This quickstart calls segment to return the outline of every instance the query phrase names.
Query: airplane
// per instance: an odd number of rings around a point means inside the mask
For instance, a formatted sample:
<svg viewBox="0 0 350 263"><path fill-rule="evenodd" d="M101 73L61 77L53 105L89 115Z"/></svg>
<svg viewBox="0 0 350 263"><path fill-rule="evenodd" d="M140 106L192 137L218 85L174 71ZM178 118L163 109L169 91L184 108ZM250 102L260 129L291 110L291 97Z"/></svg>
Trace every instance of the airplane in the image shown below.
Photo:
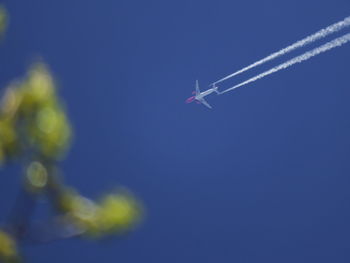
<svg viewBox="0 0 350 263"><path fill-rule="evenodd" d="M218 86L217 88L214 84L213 87L205 91L201 92L200 93L198 81L197 79L196 82L195 91L194 91L191 93L195 95L191 97L186 100L186 103L190 103L194 101L196 101L196 103L205 105L206 106L211 109L213 108L208 104L204 98L206 96L214 92L218 94L222 94L218 91Z"/></svg>

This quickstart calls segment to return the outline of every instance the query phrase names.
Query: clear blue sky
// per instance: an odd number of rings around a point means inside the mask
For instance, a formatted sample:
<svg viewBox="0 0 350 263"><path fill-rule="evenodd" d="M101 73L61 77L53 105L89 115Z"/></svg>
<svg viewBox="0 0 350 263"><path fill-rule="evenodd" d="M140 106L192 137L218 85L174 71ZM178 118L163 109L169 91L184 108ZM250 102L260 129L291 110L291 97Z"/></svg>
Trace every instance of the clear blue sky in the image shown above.
<svg viewBox="0 0 350 263"><path fill-rule="evenodd" d="M275 263L350 262L350 256L350 73L350 44L341 47L222 96L213 95L207 99L214 109L210 110L200 105L183 103L193 90L195 80L199 79L202 87L318 30L350 15L350 0L297 0L291 1L269 0L210 1L206 0L92 1L81 0L31 1L8 0L4 2L11 16L11 23L5 40L0 47L0 86L4 87L13 78L23 75L27 67L39 56L49 64L61 87L60 94L64 99L75 130L75 140L67 159L62 163L66 181L91 198L119 184L129 187L146 204L147 216L143 224L125 239L114 239L100 243L78 240L61 241L23 249L30 262L74 262L173 263L200 262ZM12 168L1 171L0 197L0 219L4 218L15 197L18 180L17 170ZM272 67L282 59L253 70L224 85L236 83ZM297 52L283 59L292 58Z"/></svg>

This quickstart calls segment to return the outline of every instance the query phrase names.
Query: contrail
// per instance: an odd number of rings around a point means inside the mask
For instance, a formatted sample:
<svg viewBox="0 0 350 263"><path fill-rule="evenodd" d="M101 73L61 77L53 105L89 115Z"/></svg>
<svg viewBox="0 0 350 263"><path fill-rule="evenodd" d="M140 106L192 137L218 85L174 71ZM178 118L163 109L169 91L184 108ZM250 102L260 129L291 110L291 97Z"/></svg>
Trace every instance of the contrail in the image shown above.
<svg viewBox="0 0 350 263"><path fill-rule="evenodd" d="M275 67L256 76L249 79L248 80L236 85L221 92L219 93L222 94L255 81L276 72L289 67L297 63L300 63L313 57L317 55L332 49L336 47L342 46L344 44L350 41L350 33L348 33L340 37L335 39L329 42L305 53Z"/></svg>
<svg viewBox="0 0 350 263"><path fill-rule="evenodd" d="M301 40L296 42L293 44L262 59L244 68L225 77L217 81L212 83L211 85L214 85L246 71L257 66L267 62L288 53L298 48L300 48L325 37L331 34L341 30L348 26L350 26L350 16L337 23L331 25Z"/></svg>

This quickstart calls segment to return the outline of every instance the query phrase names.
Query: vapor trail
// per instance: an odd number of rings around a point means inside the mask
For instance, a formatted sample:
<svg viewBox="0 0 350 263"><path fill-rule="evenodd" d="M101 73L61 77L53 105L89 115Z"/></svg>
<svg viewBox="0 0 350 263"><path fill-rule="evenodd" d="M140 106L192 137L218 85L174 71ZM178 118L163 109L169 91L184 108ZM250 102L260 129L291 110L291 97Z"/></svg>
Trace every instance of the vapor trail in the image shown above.
<svg viewBox="0 0 350 263"><path fill-rule="evenodd" d="M331 34L341 30L348 26L350 26L350 16L337 23L331 25L301 40L296 42L293 44L262 59L246 67L227 76L211 84L211 85L219 83L232 77L242 73L250 69L267 62L281 56L294 50L305 46L309 44L325 37Z"/></svg>
<svg viewBox="0 0 350 263"><path fill-rule="evenodd" d="M297 63L300 63L310 58L327 51L336 47L342 46L344 44L350 41L350 33L348 33L341 37L335 39L329 42L305 53L275 67L256 76L249 79L248 80L236 85L221 92L220 91L221 94L230 91L247 84L255 81L283 69L285 69Z"/></svg>

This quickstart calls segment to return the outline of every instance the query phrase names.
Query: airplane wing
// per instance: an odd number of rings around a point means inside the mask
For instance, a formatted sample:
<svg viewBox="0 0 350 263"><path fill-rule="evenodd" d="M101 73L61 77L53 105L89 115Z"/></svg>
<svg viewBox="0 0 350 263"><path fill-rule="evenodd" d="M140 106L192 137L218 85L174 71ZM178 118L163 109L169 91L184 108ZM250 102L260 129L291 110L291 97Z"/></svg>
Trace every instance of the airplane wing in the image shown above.
<svg viewBox="0 0 350 263"><path fill-rule="evenodd" d="M198 80L196 80L196 84L195 88L196 94L197 96L200 92L199 87Z"/></svg>
<svg viewBox="0 0 350 263"><path fill-rule="evenodd" d="M201 103L211 109L213 108L211 107L203 98L199 100Z"/></svg>

